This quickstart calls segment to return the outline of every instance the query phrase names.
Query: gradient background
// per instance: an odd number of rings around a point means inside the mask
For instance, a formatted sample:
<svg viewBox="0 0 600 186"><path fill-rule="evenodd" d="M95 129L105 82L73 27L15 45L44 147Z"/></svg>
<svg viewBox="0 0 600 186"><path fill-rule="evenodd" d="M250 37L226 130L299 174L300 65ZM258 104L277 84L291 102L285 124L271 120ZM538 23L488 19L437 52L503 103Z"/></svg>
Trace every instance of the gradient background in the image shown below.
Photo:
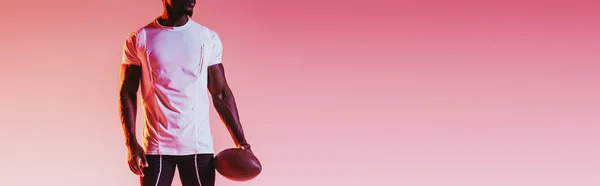
<svg viewBox="0 0 600 186"><path fill-rule="evenodd" d="M236 96L247 137L264 166L263 174L250 182L238 183L218 177L217 186L566 186L599 186L600 180L600 3L596 1L541 1L512 0L498 1L320 0L283 1L279 0L199 0L194 19L218 31L224 43L224 63L229 81ZM117 109L118 77L123 44L128 33L146 24L162 12L161 0L117 0L55 1L33 0L3 2L1 21L0 113L3 127L0 134L0 185L15 186L54 185L77 186L138 186L138 178L130 172L126 163L126 149ZM212 121L216 150L233 147L232 141L213 109ZM173 185L181 185L176 178Z"/></svg>

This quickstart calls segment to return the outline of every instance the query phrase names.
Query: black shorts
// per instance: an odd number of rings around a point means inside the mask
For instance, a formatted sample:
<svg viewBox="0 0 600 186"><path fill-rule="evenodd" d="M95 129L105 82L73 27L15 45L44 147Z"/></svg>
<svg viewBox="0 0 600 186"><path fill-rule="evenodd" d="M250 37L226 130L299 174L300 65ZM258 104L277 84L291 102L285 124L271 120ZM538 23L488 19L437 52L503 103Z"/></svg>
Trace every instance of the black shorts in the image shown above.
<svg viewBox="0 0 600 186"><path fill-rule="evenodd" d="M179 176L183 186L214 186L215 182L214 154L197 154L195 155L178 156L166 155L146 155L148 163L148 167L144 168L144 177L140 177L141 186L171 186L174 176L176 166L179 172Z"/></svg>

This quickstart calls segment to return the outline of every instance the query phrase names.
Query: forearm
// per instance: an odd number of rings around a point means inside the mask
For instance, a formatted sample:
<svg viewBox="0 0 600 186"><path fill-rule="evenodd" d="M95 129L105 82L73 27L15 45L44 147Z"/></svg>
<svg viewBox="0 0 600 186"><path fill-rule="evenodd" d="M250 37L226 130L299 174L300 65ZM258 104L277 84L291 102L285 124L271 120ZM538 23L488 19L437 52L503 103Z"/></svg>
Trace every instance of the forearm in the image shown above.
<svg viewBox="0 0 600 186"><path fill-rule="evenodd" d="M125 137L126 143L128 145L138 143L137 140L135 131L136 127L137 97L135 94L124 92L120 93L120 116Z"/></svg>
<svg viewBox="0 0 600 186"><path fill-rule="evenodd" d="M239 117L237 108L233 94L231 90L227 87L222 91L213 96L213 103L221 119L225 124L229 131L231 136L235 142L236 146L241 146L239 145L247 144Z"/></svg>

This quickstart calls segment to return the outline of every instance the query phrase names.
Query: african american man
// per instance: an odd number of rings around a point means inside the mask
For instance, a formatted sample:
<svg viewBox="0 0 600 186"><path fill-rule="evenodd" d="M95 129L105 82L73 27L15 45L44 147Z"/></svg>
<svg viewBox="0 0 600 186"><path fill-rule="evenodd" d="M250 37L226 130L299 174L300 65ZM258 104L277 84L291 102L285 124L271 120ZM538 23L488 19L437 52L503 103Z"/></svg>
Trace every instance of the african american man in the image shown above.
<svg viewBox="0 0 600 186"><path fill-rule="evenodd" d="M228 129L237 147L250 151L250 146L245 139L232 92L227 83L221 61L223 48L221 41L216 32L192 20L193 9L195 5L195 0L163 0L164 10L162 14L150 23L128 35L124 45L120 79L120 114L128 151L128 164L132 172L140 176L141 186L171 186L176 168L183 186L215 186L214 150L209 121L209 91L215 108ZM140 92L145 117L142 144L136 139L137 89L141 88Z"/></svg>

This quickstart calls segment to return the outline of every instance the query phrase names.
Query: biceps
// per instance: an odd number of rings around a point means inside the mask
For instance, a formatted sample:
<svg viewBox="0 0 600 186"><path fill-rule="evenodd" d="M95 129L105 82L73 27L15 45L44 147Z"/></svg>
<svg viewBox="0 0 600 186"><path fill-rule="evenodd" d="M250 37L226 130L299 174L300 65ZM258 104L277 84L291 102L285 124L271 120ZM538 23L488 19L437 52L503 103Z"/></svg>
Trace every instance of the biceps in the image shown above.
<svg viewBox="0 0 600 186"><path fill-rule="evenodd" d="M121 66L120 81L120 92L123 93L136 93L138 89L141 76L141 68L142 67L134 65L124 64Z"/></svg>
<svg viewBox="0 0 600 186"><path fill-rule="evenodd" d="M227 86L227 84L224 73L224 69L222 65L223 64L216 64L208 67L208 88L210 93L212 94L216 94L224 91Z"/></svg>

